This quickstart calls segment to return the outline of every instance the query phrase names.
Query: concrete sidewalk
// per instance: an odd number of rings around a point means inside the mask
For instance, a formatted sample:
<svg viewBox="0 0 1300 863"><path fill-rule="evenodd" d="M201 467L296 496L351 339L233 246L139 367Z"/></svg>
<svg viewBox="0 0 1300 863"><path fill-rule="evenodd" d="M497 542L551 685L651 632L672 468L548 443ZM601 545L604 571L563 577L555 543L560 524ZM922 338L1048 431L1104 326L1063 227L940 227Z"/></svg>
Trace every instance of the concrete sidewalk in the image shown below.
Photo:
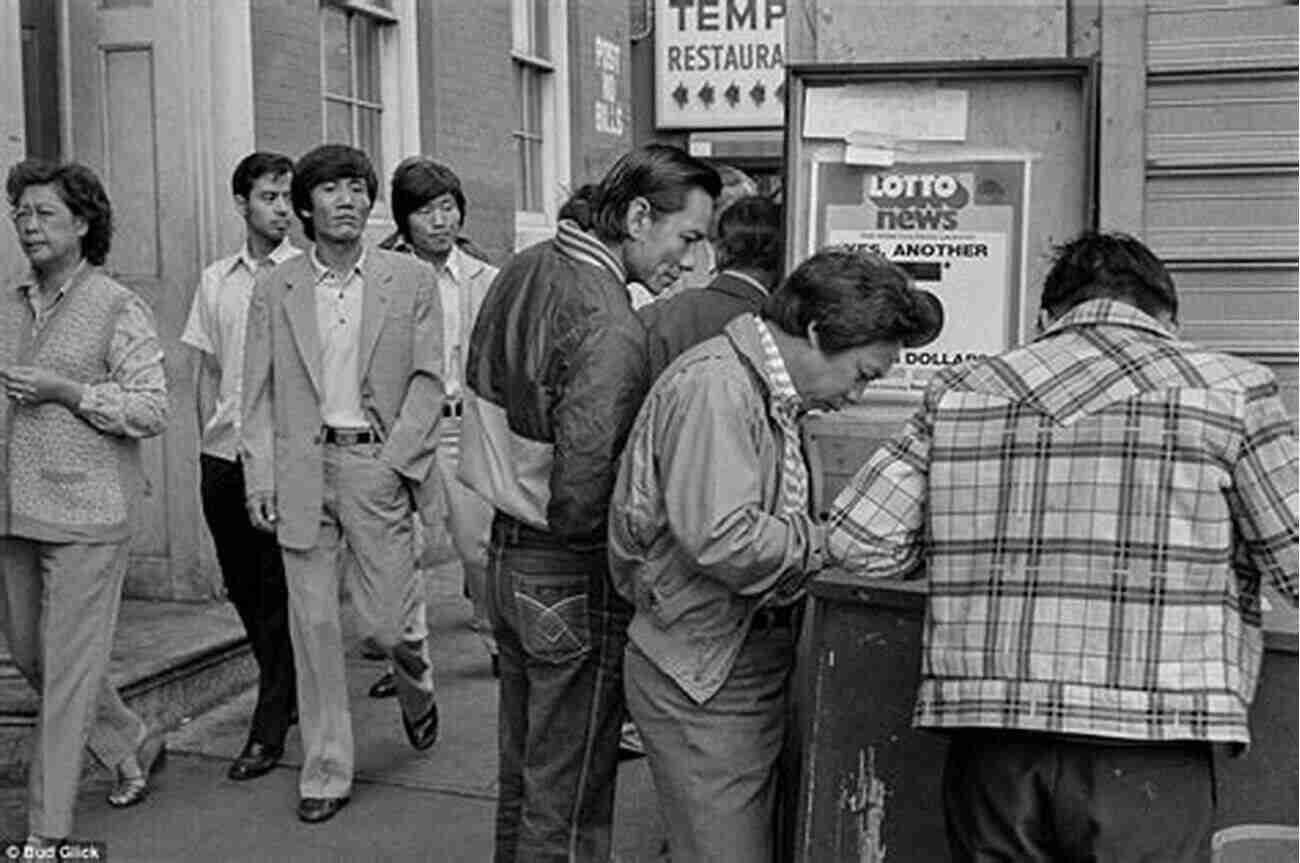
<svg viewBox="0 0 1300 863"><path fill-rule="evenodd" d="M146 802L130 810L114 810L103 800L110 782L98 774L84 782L77 810L76 837L107 842L109 860L168 863L194 861L490 861L496 788L496 685L485 649L469 627L470 605L462 596L459 565L447 564L428 570L430 621L441 717L440 739L431 750L417 754L405 741L395 699L371 700L365 692L385 665L360 658L353 637L347 662L358 773L350 804L333 820L321 825L302 825L294 814L301 749L296 728L291 731L282 766L256 781L237 783L224 778L228 763L242 745L254 697L252 689L189 722L168 736L169 758ZM620 770L615 836L617 862L648 863L667 859L652 785L644 758L625 762ZM0 789L0 837L20 838L26 833L24 789L11 783Z"/></svg>

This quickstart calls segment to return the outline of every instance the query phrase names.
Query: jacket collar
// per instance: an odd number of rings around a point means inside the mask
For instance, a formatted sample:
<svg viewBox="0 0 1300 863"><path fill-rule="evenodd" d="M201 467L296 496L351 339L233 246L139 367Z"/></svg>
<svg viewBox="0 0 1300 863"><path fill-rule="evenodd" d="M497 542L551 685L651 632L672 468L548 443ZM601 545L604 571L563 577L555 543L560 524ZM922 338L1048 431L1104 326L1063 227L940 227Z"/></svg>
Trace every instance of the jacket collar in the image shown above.
<svg viewBox="0 0 1300 863"><path fill-rule="evenodd" d="M773 388L766 369L766 357L759 333L757 316L751 313L746 313L735 318L726 325L724 332L741 359L762 384L764 399L770 403Z"/></svg>
<svg viewBox="0 0 1300 863"><path fill-rule="evenodd" d="M734 270L724 270L717 275L707 288L752 304L761 304L770 294L759 281L744 273Z"/></svg>
<svg viewBox="0 0 1300 863"><path fill-rule="evenodd" d="M594 235L582 229L577 222L570 220L562 220L558 223L555 243L559 250L572 259L606 269L622 284L627 284L627 274L622 264L606 246Z"/></svg>
<svg viewBox="0 0 1300 863"><path fill-rule="evenodd" d="M257 273L257 261L249 254L247 242L245 242L231 259L225 275L230 275L238 266L243 266L251 273ZM270 252L268 258L273 267L299 254L300 250L294 246L286 235L277 247Z"/></svg>
<svg viewBox="0 0 1300 863"><path fill-rule="evenodd" d="M459 245L454 245L446 261L445 270L455 284L462 284L477 277L482 273L486 266L484 262L463 251Z"/></svg>
<svg viewBox="0 0 1300 863"><path fill-rule="evenodd" d="M1121 301L1105 299L1088 300L1076 306L1050 325L1036 340L1044 339L1070 328L1084 326L1118 326L1145 331L1164 339L1174 339L1173 328L1132 306Z"/></svg>

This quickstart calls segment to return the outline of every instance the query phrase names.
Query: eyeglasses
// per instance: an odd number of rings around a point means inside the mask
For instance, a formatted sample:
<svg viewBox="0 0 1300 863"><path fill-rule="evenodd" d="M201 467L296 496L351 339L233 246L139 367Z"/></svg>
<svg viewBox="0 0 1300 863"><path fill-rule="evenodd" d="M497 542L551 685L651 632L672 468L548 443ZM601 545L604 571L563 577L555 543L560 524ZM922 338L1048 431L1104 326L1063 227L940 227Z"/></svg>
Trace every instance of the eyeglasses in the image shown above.
<svg viewBox="0 0 1300 863"><path fill-rule="evenodd" d="M47 224L60 216L62 212L51 207L41 207L35 208L27 207L11 208L10 214L11 220L16 224L22 221L31 219L43 224Z"/></svg>

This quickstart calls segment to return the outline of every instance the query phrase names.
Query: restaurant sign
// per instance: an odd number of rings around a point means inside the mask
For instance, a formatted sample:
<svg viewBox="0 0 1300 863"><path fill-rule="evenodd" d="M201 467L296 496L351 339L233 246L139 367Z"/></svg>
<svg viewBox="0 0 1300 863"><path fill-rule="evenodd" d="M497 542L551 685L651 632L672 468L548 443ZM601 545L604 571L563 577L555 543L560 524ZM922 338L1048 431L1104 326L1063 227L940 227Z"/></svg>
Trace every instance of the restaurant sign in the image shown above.
<svg viewBox="0 0 1300 863"><path fill-rule="evenodd" d="M746 128L781 127L784 115L784 65L786 22L786 0L655 0L656 120L657 128Z"/></svg>

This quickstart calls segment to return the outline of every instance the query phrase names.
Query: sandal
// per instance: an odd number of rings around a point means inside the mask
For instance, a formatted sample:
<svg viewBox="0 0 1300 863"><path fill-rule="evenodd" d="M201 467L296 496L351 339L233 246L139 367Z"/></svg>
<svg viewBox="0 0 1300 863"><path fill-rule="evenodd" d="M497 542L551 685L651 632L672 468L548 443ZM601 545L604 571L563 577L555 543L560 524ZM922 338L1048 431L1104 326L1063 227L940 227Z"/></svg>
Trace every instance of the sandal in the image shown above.
<svg viewBox="0 0 1300 863"><path fill-rule="evenodd" d="M166 757L165 738L161 732L153 732L145 736L136 754L132 757L138 772L125 773L120 764L117 768L115 785L107 797L107 803L118 808L125 808L138 804L147 796L149 779L153 772L164 767Z"/></svg>

